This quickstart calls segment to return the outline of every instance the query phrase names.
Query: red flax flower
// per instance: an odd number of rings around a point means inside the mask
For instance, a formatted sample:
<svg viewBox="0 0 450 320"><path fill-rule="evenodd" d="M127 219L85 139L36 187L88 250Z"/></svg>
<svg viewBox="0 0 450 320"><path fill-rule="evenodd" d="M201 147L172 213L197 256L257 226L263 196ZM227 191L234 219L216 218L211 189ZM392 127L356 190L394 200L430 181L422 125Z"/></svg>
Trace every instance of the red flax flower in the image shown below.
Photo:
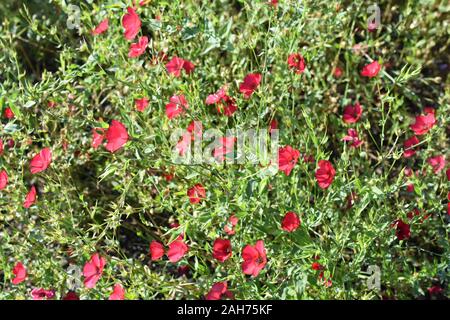
<svg viewBox="0 0 450 320"><path fill-rule="evenodd" d="M106 259L102 257L97 253L96 253L92 255L90 260L84 265L83 272L84 278L85 276L84 284L86 288L94 288L97 282L100 278L103 272L104 267L106 263Z"/></svg>
<svg viewBox="0 0 450 320"><path fill-rule="evenodd" d="M235 230L234 229L237 224L239 220L235 215L231 215L229 219L227 224L226 224L224 228L224 232L228 234L229 235L233 235L235 234Z"/></svg>
<svg viewBox="0 0 450 320"><path fill-rule="evenodd" d="M166 254L167 254L168 259L173 263L177 262L182 259L184 255L188 252L189 248L183 240L181 236L168 245L169 248Z"/></svg>
<svg viewBox="0 0 450 320"><path fill-rule="evenodd" d="M348 135L344 136L341 141L345 141L352 142L350 146L356 148L360 146L363 142L364 141L359 140L358 134L356 130L352 128L349 128L347 132L348 132Z"/></svg>
<svg viewBox="0 0 450 320"><path fill-rule="evenodd" d="M434 173L437 174L444 169L446 162L445 157L442 155L438 155L440 156L431 157L427 159L427 162L432 166L433 170Z"/></svg>
<svg viewBox="0 0 450 320"><path fill-rule="evenodd" d="M220 300L224 297L228 298L233 299L233 294L228 290L226 281L222 281L224 282L219 282L214 284L205 298L207 300Z"/></svg>
<svg viewBox="0 0 450 320"><path fill-rule="evenodd" d="M355 105L349 105L344 108L343 117L343 121L348 124L351 123L357 123L360 118L362 114L362 108L360 104L359 103L355 103Z"/></svg>
<svg viewBox="0 0 450 320"><path fill-rule="evenodd" d="M191 204L195 204L199 203L204 199L206 198L206 191L202 184L197 184L195 185L189 189L188 188L187 194L189 198Z"/></svg>
<svg viewBox="0 0 450 320"><path fill-rule="evenodd" d="M218 113L222 113L226 116L232 116L235 112L237 110L237 106L235 100L231 97L226 94L226 87L222 87L224 88L219 89L216 93L208 95L206 102L207 105L215 104L217 108Z"/></svg>
<svg viewBox="0 0 450 320"><path fill-rule="evenodd" d="M292 170L296 164L300 155L300 154L299 150L297 150L288 145L279 149L278 154L279 157L278 162L279 170L284 172L286 176L289 176Z"/></svg>
<svg viewBox="0 0 450 320"><path fill-rule="evenodd" d="M55 291L53 290L46 290L42 288L34 288L31 292L32 299L35 300L46 300L51 299L55 297Z"/></svg>
<svg viewBox="0 0 450 320"><path fill-rule="evenodd" d="M265 266L267 262L266 251L264 246L264 242L262 240L258 240L254 246L247 245L243 248L242 255L243 260L242 266L242 270L244 274L251 275L255 278L259 273Z"/></svg>
<svg viewBox="0 0 450 320"><path fill-rule="evenodd" d="M174 56L166 65L166 69L169 74L171 74L176 77L180 77L181 73L181 70L183 70L183 68L187 75L194 71L195 67L195 65L191 62L187 60Z"/></svg>
<svg viewBox="0 0 450 320"><path fill-rule="evenodd" d="M0 139L0 155L2 155L4 150L4 146L3 141L4 140Z"/></svg>
<svg viewBox="0 0 450 320"><path fill-rule="evenodd" d="M105 147L109 152L113 153L120 149L127 143L129 137L127 131L126 127L120 122L115 120L112 120L110 125L105 134L105 139L108 141Z"/></svg>
<svg viewBox="0 0 450 320"><path fill-rule="evenodd" d="M410 237L410 225L405 223L400 219L398 219L391 225L396 227L396 235L398 239L398 240L402 240L406 239Z"/></svg>
<svg viewBox="0 0 450 320"><path fill-rule="evenodd" d="M193 136L189 131L185 131L187 132L183 133L182 137L176 146L176 150L177 150L180 156L184 156L189 149L191 145L191 143Z"/></svg>
<svg viewBox="0 0 450 320"><path fill-rule="evenodd" d="M332 183L334 179L335 174L335 170L330 162L326 160L320 160L318 163L319 168L317 170L315 174L315 176L320 188L325 189L327 189Z"/></svg>
<svg viewBox="0 0 450 320"><path fill-rule="evenodd" d="M92 31L92 35L99 35L103 33L108 30L109 27L109 23L108 18L107 18L100 22L100 24Z"/></svg>
<svg viewBox="0 0 450 320"><path fill-rule="evenodd" d="M243 96L247 99L250 98L253 93L258 87L261 81L263 75L255 73L252 73L247 75L244 79L243 83L240 84L239 91L245 95Z"/></svg>
<svg viewBox="0 0 450 320"><path fill-rule="evenodd" d="M7 107L4 112L4 114L5 118L10 119L14 118L15 115L14 114L11 108Z"/></svg>
<svg viewBox="0 0 450 320"><path fill-rule="evenodd" d="M416 154L416 150L414 150L414 147L421 142L419 140L416 136L414 136L404 141L403 145L404 149L403 157L406 158L408 158Z"/></svg>
<svg viewBox="0 0 450 320"><path fill-rule="evenodd" d="M124 35L127 40L133 40L139 32L141 28L141 22L138 15L137 14L133 8L129 7L127 9L128 13L123 16L122 23L123 28L124 27L125 31Z"/></svg>
<svg viewBox="0 0 450 320"><path fill-rule="evenodd" d="M35 203L36 199L36 190L35 186L32 186L27 194L24 202L23 205L24 208L28 208Z"/></svg>
<svg viewBox="0 0 450 320"><path fill-rule="evenodd" d="M446 171L446 175L449 182L450 180L450 169L449 167Z"/></svg>
<svg viewBox="0 0 450 320"><path fill-rule="evenodd" d="M1 190L5 189L8 183L8 176L6 171L4 170L3 169L0 173L0 190Z"/></svg>
<svg viewBox="0 0 450 320"><path fill-rule="evenodd" d="M143 36L141 37L140 37L137 43L132 43L130 46L129 52L128 55L130 58L133 58L141 56L145 51L147 47L148 43L148 37L144 36Z"/></svg>
<svg viewBox="0 0 450 320"><path fill-rule="evenodd" d="M114 285L113 291L110 295L108 299L109 300L124 300L125 291L122 285L118 283Z"/></svg>
<svg viewBox="0 0 450 320"><path fill-rule="evenodd" d="M162 244L155 240L153 240L150 244L150 250L151 260L154 261L158 260L162 258L164 254L164 247Z"/></svg>
<svg viewBox="0 0 450 320"><path fill-rule="evenodd" d="M301 222L297 214L293 212L287 212L284 217L281 225L283 230L289 232L294 232L300 226Z"/></svg>
<svg viewBox="0 0 450 320"><path fill-rule="evenodd" d="M222 263L228 259L232 256L232 252L231 241L227 239L221 239L219 238L214 241L213 248L213 257Z"/></svg>
<svg viewBox="0 0 450 320"><path fill-rule="evenodd" d="M31 161L30 168L31 173L34 174L41 172L47 169L50 164L52 160L52 154L50 148L44 148L36 155L35 155Z"/></svg>
<svg viewBox="0 0 450 320"><path fill-rule="evenodd" d="M96 149L102 144L105 137L104 133L105 131L105 129L101 128L93 128L92 131L92 141L91 146L95 149Z"/></svg>
<svg viewBox="0 0 450 320"><path fill-rule="evenodd" d="M336 78L340 78L342 76L343 72L341 68L337 67L335 67L333 71L333 76Z"/></svg>
<svg viewBox="0 0 450 320"><path fill-rule="evenodd" d="M296 73L299 74L303 73L305 69L306 65L305 66L305 61L302 55L298 53L292 53L294 54L290 54L288 58L288 64L289 68L295 70Z"/></svg>
<svg viewBox="0 0 450 320"><path fill-rule="evenodd" d="M15 285L19 284L25 280L27 276L27 271L26 269L21 262L17 262L12 271L15 277L12 279L12 283Z"/></svg>
<svg viewBox="0 0 450 320"><path fill-rule="evenodd" d="M149 102L148 98L144 97L140 99L135 99L135 103L136 109L140 112L144 112L145 110L148 106Z"/></svg>
<svg viewBox="0 0 450 320"><path fill-rule="evenodd" d="M377 62L379 61L375 61L365 66L364 66L361 72L361 76L372 78L378 75L378 74L381 69L381 65Z"/></svg>
<svg viewBox="0 0 450 320"><path fill-rule="evenodd" d="M220 139L221 146L216 148L213 151L213 157L219 161L224 161L226 155L232 153L234 149L234 144L237 139L235 138L237 137L224 137Z"/></svg>
<svg viewBox="0 0 450 320"><path fill-rule="evenodd" d="M170 102L165 106L167 116L170 120L180 115L181 114L189 107L184 95L175 95L170 98Z"/></svg>
<svg viewBox="0 0 450 320"><path fill-rule="evenodd" d="M417 135L422 135L427 133L436 123L436 121L434 113L427 113L426 115L422 115L416 116L415 121L415 123L410 125L410 127L414 132Z"/></svg>
<svg viewBox="0 0 450 320"><path fill-rule="evenodd" d="M62 299L63 300L80 300L78 295L73 291L69 291Z"/></svg>

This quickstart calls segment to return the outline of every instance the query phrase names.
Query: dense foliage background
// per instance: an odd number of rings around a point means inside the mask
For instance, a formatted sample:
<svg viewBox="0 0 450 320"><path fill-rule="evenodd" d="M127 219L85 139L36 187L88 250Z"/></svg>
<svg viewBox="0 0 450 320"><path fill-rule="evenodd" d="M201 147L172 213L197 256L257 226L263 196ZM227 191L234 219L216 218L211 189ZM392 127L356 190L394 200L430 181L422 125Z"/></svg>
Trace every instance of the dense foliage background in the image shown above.
<svg viewBox="0 0 450 320"><path fill-rule="evenodd" d="M9 173L8 187L0 191L0 299L30 299L32 288L53 289L58 300L72 290L83 299L107 299L116 283L123 284L126 299L203 299L213 284L225 280L236 299L372 299L443 298L448 293L449 257L447 198L450 186L444 170L435 174L426 159L442 154L449 160L450 127L448 34L450 5L445 1L377 1L381 11L381 24L377 30L368 31L367 1L279 0L277 6L266 1L229 0L205 1L143 1L136 10L142 22L141 34L150 38L146 53L136 59L127 57L131 41L124 38L121 19L133 1L5 0L0 2L0 93L1 127L0 136L5 146L0 159L0 167ZM186 128L192 120L200 120L205 128L267 129L274 118L278 123L280 142L315 158L311 163L300 159L289 175L259 176L260 167L251 164L233 165L175 165L172 160L171 132L176 128ZM92 128L107 128L113 119L124 123L131 140L116 153L92 148ZM414 134L409 127L427 106L434 108L437 124L422 137L414 157L403 157L403 142ZM149 259L149 245L154 239L166 245L181 234L190 249L178 263ZM246 276L241 269L243 246L264 240L268 263L257 277ZM206 97L226 84L239 109L229 118L204 103ZM76 267L82 268L96 251L106 258L105 269L95 288L87 289ZM319 159L330 160L337 172L329 189L319 189L314 174ZM171 95L183 93L191 106L185 115L169 120L164 111ZM175 55L195 63L195 71L175 77L166 71L164 53L169 60ZM52 149L51 167L37 175L29 172L30 159L46 146ZM212 257L212 244L217 237L231 239L233 255L222 264ZM239 85L248 73L262 73L262 83L249 100L239 93ZM352 125L342 122L343 109L357 101L364 107L360 121ZM288 210L299 214L301 227L291 234L281 230L281 221ZM370 265L380 266L381 289L368 289L365 272ZM296 74L286 64L290 53L301 53L307 66L303 74ZM200 204L191 204L186 191L199 182L206 188L206 198ZM374 79L360 76L361 68L376 59L384 68ZM363 144L355 149L341 140L349 127L356 128ZM392 225L398 218L410 224L411 236L400 241ZM19 260L27 268L27 280L17 285L12 284L14 266ZM72 3L80 7L80 30L67 28ZM37 188L37 200L28 210L21 206L32 184ZM239 219L233 237L226 234L223 229L232 213ZM104 18L109 18L109 30L95 37L91 32ZM143 112L137 112L134 99L149 97L149 107ZM312 264L318 261L324 270L322 281ZM4 117L7 107L15 114L13 118ZM410 219L407 214L417 208L420 213ZM407 178L405 169L410 168L417 173ZM335 67L342 69L342 76L334 75Z"/></svg>

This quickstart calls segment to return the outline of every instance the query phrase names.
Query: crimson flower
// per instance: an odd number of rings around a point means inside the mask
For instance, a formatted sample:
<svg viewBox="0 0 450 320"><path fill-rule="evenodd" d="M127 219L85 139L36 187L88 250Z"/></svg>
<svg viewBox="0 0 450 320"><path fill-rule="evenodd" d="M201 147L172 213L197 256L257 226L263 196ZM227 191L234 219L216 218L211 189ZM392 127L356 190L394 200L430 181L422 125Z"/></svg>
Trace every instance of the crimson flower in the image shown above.
<svg viewBox="0 0 450 320"><path fill-rule="evenodd" d="M114 285L113 290L108 299L109 300L124 300L125 291L122 285L118 283Z"/></svg>
<svg viewBox="0 0 450 320"><path fill-rule="evenodd" d="M335 67L333 71L333 76L336 78L340 78L342 76L343 72L341 68L337 67Z"/></svg>
<svg viewBox="0 0 450 320"><path fill-rule="evenodd" d="M108 141L105 147L109 152L113 153L120 149L127 143L129 137L127 131L126 127L120 122L115 120L112 120L110 125L105 134L105 139Z"/></svg>
<svg viewBox="0 0 450 320"><path fill-rule="evenodd" d="M189 74L194 71L195 67L195 65L191 62L187 60L174 56L166 65L166 69L169 74L171 74L176 77L180 77L181 73L181 69L182 71L184 69L187 74Z"/></svg>
<svg viewBox="0 0 450 320"><path fill-rule="evenodd" d="M32 186L27 194L24 202L23 205L24 208L28 208L32 206L31 205L35 203L36 199L36 190L35 186Z"/></svg>
<svg viewBox="0 0 450 320"><path fill-rule="evenodd" d="M105 129L101 128L93 128L92 131L92 141L91 146L95 149L96 149L102 144L105 137L104 132L105 134Z"/></svg>
<svg viewBox="0 0 450 320"><path fill-rule="evenodd" d="M422 135L427 133L436 123L436 121L434 113L427 113L426 115L422 115L416 116L415 121L415 123L410 125L410 127L414 132L417 135Z"/></svg>
<svg viewBox="0 0 450 320"><path fill-rule="evenodd" d="M344 124L345 123L357 123L360 118L362 114L362 109L361 104L357 103L354 105L349 105L344 108L343 117Z"/></svg>
<svg viewBox="0 0 450 320"><path fill-rule="evenodd" d="M31 295L34 301L35 300L44 300L51 299L55 297L55 291L53 290L46 290L42 288L35 288L31 291Z"/></svg>
<svg viewBox="0 0 450 320"><path fill-rule="evenodd" d="M319 168L316 171L315 176L320 188L325 189L327 189L332 183L334 179L335 174L335 170L330 162L326 160L320 160L318 163Z"/></svg>
<svg viewBox="0 0 450 320"><path fill-rule="evenodd" d="M189 107L184 95L175 95L170 98L169 103L165 105L166 110L166 114L169 119L172 119L178 116L183 113Z"/></svg>
<svg viewBox="0 0 450 320"><path fill-rule="evenodd" d="M446 171L446 175L449 182L450 180L450 169L449 167Z"/></svg>
<svg viewBox="0 0 450 320"><path fill-rule="evenodd" d="M403 156L404 158L408 158L416 154L416 150L414 150L414 147L421 142L419 140L417 137L418 136L413 136L405 141L404 141L403 145L404 149Z"/></svg>
<svg viewBox="0 0 450 320"><path fill-rule="evenodd" d="M107 18L100 22L100 24L92 31L92 35L99 35L103 33L108 30L109 27L109 23L108 18Z"/></svg>
<svg viewBox="0 0 450 320"><path fill-rule="evenodd" d="M301 222L297 214L293 212L287 212L284 217L281 225L283 230L288 232L292 232L294 231L300 226Z"/></svg>
<svg viewBox="0 0 450 320"><path fill-rule="evenodd" d="M278 162L279 170L284 172L286 176L289 176L292 170L296 164L301 153L297 150L288 145L287 146L280 148L278 152L278 158L279 156Z"/></svg>
<svg viewBox="0 0 450 320"><path fill-rule="evenodd" d="M193 135L188 131L187 131L183 133L182 137L175 147L178 152L180 156L184 156L189 149L190 148Z"/></svg>
<svg viewBox="0 0 450 320"><path fill-rule="evenodd" d="M154 261L159 260L164 254L164 247L162 244L155 240L153 240L150 244L150 250L151 260Z"/></svg>
<svg viewBox="0 0 450 320"><path fill-rule="evenodd" d="M228 259L232 256L232 252L231 241L227 239L221 239L219 238L214 241L213 248L213 257L222 263Z"/></svg>
<svg viewBox="0 0 450 320"><path fill-rule="evenodd" d="M225 225L224 230L228 235L233 235L235 234L235 230L234 229L237 224L239 220L235 215L231 215L228 220L228 223Z"/></svg>
<svg viewBox="0 0 450 320"><path fill-rule="evenodd" d="M62 299L63 300L80 300L78 295L73 291L69 291Z"/></svg>
<svg viewBox="0 0 450 320"><path fill-rule="evenodd" d="M181 237L180 237L168 245L169 248L166 254L170 261L173 263L177 262L182 259L184 255L188 252L188 247Z"/></svg>
<svg viewBox="0 0 450 320"><path fill-rule="evenodd" d="M444 169L446 162L444 155L438 155L440 156L431 157L427 159L427 161L432 167L435 174L439 173L440 171Z"/></svg>
<svg viewBox="0 0 450 320"><path fill-rule="evenodd" d="M347 132L348 132L348 135L344 136L341 141L345 141L352 142L350 146L356 148L363 144L363 141L359 140L358 134L356 130L352 128L349 128Z"/></svg>
<svg viewBox="0 0 450 320"><path fill-rule="evenodd" d="M96 253L92 255L90 260L84 265L83 272L84 278L85 276L84 284L86 288L94 288L97 282L100 278L103 272L104 267L106 263L106 259L102 257L97 253Z"/></svg>
<svg viewBox="0 0 450 320"><path fill-rule="evenodd" d="M378 75L378 74L381 69L381 65L377 62L379 61L376 61L364 66L361 72L361 74L362 76L372 78Z"/></svg>
<svg viewBox="0 0 450 320"><path fill-rule="evenodd" d="M396 235L398 239L398 240L402 240L406 239L410 237L410 225L405 223L400 219L397 219L392 225L396 227Z"/></svg>
<svg viewBox="0 0 450 320"><path fill-rule="evenodd" d="M148 98L144 97L140 99L135 99L135 105L137 110L141 112L143 112L148 106L149 102Z"/></svg>
<svg viewBox="0 0 450 320"><path fill-rule="evenodd" d="M194 204L199 203L204 199L206 198L206 191L202 184L197 184L195 185L189 189L188 188L187 194L189 198L191 204Z"/></svg>
<svg viewBox="0 0 450 320"><path fill-rule="evenodd" d="M124 27L125 31L124 35L127 40L133 40L139 32L141 28L141 22L138 15L137 14L133 8L129 7L127 9L128 13L123 16L122 23L123 28Z"/></svg>
<svg viewBox="0 0 450 320"><path fill-rule="evenodd" d="M224 137L220 139L221 147L216 147L213 151L213 157L219 161L224 161L227 154L232 153L234 148L234 144L237 139L234 137Z"/></svg>
<svg viewBox="0 0 450 320"><path fill-rule="evenodd" d="M15 277L12 279L12 283L15 285L19 284L25 280L27 276L27 271L26 269L21 262L17 262L12 271Z"/></svg>
<svg viewBox="0 0 450 320"><path fill-rule="evenodd" d="M247 99L250 98L253 93L258 87L261 81L262 77L262 75L257 73L252 73L247 75L244 79L243 83L240 84L239 91L245 95L243 96Z"/></svg>
<svg viewBox="0 0 450 320"><path fill-rule="evenodd" d="M50 149L51 148L44 148L36 155L32 158L30 166L30 170L32 174L35 174L43 171L47 169L50 164L52 160L52 153Z"/></svg>
<svg viewBox="0 0 450 320"><path fill-rule="evenodd" d="M217 109L218 113L222 113L226 116L232 116L235 112L237 110L237 106L235 100L231 97L226 94L226 87L222 87L224 88L219 89L216 93L208 95L206 102L207 105L216 104Z"/></svg>
<svg viewBox="0 0 450 320"><path fill-rule="evenodd" d="M132 43L130 46L129 52L128 55L130 58L133 58L141 56L145 51L147 47L148 43L148 38L147 36L143 36L141 37L140 37L137 43Z"/></svg>
<svg viewBox="0 0 450 320"><path fill-rule="evenodd" d="M247 245L243 248L242 253L243 262L242 265L242 270L244 274L251 275L255 278L259 273L265 266L267 262L266 251L264 246L264 242L262 240L258 240L254 246L250 245Z"/></svg>
<svg viewBox="0 0 450 320"><path fill-rule="evenodd" d="M14 118L15 115L14 114L11 108L7 107L4 112L4 114L5 118L10 119Z"/></svg>
<svg viewBox="0 0 450 320"><path fill-rule="evenodd" d="M220 282L213 284L213 285L208 293L205 298L207 300L220 300L224 297L228 298L233 299L233 294L228 290L226 281L222 281L224 282Z"/></svg>
<svg viewBox="0 0 450 320"><path fill-rule="evenodd" d="M4 170L3 169L0 173L0 190L1 190L5 189L8 183L8 176L6 171Z"/></svg>
<svg viewBox="0 0 450 320"><path fill-rule="evenodd" d="M317 271L320 270L324 270L324 265L323 267L320 263L316 262L313 262L311 266L312 269Z"/></svg>
<svg viewBox="0 0 450 320"><path fill-rule="evenodd" d="M305 61L302 55L298 53L292 53L294 54L290 54L288 58L288 64L289 68L295 70L296 73L299 74L303 73L305 69L306 65L305 66Z"/></svg>
<svg viewBox="0 0 450 320"><path fill-rule="evenodd" d="M4 140L0 139L0 155L2 155L4 150L4 146L3 141Z"/></svg>

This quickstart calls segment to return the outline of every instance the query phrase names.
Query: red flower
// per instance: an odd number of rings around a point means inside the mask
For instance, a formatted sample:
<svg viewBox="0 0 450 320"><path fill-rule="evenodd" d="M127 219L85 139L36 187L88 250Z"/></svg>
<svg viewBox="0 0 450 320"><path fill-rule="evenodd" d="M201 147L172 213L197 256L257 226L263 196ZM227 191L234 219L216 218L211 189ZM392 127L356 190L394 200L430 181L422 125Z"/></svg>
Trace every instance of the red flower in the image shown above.
<svg viewBox="0 0 450 320"><path fill-rule="evenodd" d="M147 47L148 43L148 38L145 36L141 36L143 37L140 37L137 43L133 43L130 45L130 49L128 55L131 58L133 58L141 56L145 51Z"/></svg>
<svg viewBox="0 0 450 320"><path fill-rule="evenodd" d="M93 128L92 131L92 136L93 134L91 146L95 149L97 149L102 143L105 137L104 133L105 131L105 129L101 128Z"/></svg>
<svg viewBox="0 0 450 320"><path fill-rule="evenodd" d="M184 242L182 239L178 238L178 239L169 244L169 248L167 252L167 256L172 263L178 262L178 261L182 259L184 255L188 252L188 247Z"/></svg>
<svg viewBox="0 0 450 320"><path fill-rule="evenodd" d="M43 171L47 169L50 164L52 160L52 154L50 148L44 148L38 153L40 154L35 155L31 161L30 169L32 174L35 174Z"/></svg>
<svg viewBox="0 0 450 320"><path fill-rule="evenodd" d="M114 285L113 292L110 294L109 299L110 300L124 300L125 291L121 284L118 284L118 283Z"/></svg>
<svg viewBox="0 0 450 320"><path fill-rule="evenodd" d="M291 232L295 231L300 225L301 222L297 214L293 212L287 212L284 217L282 221L282 228L284 231Z"/></svg>
<svg viewBox="0 0 450 320"><path fill-rule="evenodd" d="M0 190L6 189L4 188L7 186L8 182L8 176L6 171L4 170L3 169L0 173Z"/></svg>
<svg viewBox="0 0 450 320"><path fill-rule="evenodd" d="M189 107L184 95L175 95L170 98L170 102L165 106L166 110L166 114L169 119L173 119L181 114Z"/></svg>
<svg viewBox="0 0 450 320"><path fill-rule="evenodd" d="M410 183L412 184L408 184L407 187L407 192L411 193L414 192L414 184Z"/></svg>
<svg viewBox="0 0 450 320"><path fill-rule="evenodd" d="M221 239L219 238L214 241L213 248L213 257L222 263L232 256L232 254L231 241L227 239Z"/></svg>
<svg viewBox="0 0 450 320"><path fill-rule="evenodd" d="M337 67L335 67L333 71L333 76L337 78L340 78L342 76L343 72L341 68Z"/></svg>
<svg viewBox="0 0 450 320"><path fill-rule="evenodd" d="M181 73L181 70L184 69L187 74L190 74L195 69L195 65L191 62L187 60L185 60L176 56L174 56L166 65L166 69L168 73L173 75L176 77L180 77Z"/></svg>
<svg viewBox="0 0 450 320"><path fill-rule="evenodd" d="M232 153L234 148L234 144L237 139L234 137L224 137L220 139L221 146L214 149L213 152L213 156L219 161L224 161L227 154Z"/></svg>
<svg viewBox="0 0 450 320"><path fill-rule="evenodd" d="M431 287L426 290L428 291L430 295L439 294L440 294L444 291L443 290L439 285L435 285Z"/></svg>
<svg viewBox="0 0 450 320"><path fill-rule="evenodd" d="M192 138L192 134L188 131L186 131L182 136L181 140L177 143L176 148L180 156L184 156L189 149L191 145Z"/></svg>
<svg viewBox="0 0 450 320"><path fill-rule="evenodd" d="M322 271L319 275L319 277L318 277L320 281L322 281L324 286L327 287L327 288L332 286L332 279L331 281L332 275L327 279L324 277L324 271Z"/></svg>
<svg viewBox="0 0 450 320"><path fill-rule="evenodd" d="M304 72L306 65L305 66L305 61L302 55L298 53L292 53L294 54L290 54L288 58L288 64L290 69L294 69L297 74L300 74Z"/></svg>
<svg viewBox="0 0 450 320"><path fill-rule="evenodd" d="M446 162L445 157L442 155L438 155L440 156L431 157L427 159L427 162L433 167L433 171L436 175L437 174L442 170L444 169Z"/></svg>
<svg viewBox="0 0 450 320"><path fill-rule="evenodd" d="M361 72L361 74L362 76L371 78L377 76L377 75L381 69L381 65L377 62L379 61L376 61L364 66Z"/></svg>
<svg viewBox="0 0 450 320"><path fill-rule="evenodd" d="M272 133L272 131L278 129L278 122L275 118L271 120L269 128L270 133Z"/></svg>
<svg viewBox="0 0 450 320"><path fill-rule="evenodd" d="M235 100L231 97L226 94L226 87L224 87L220 89L215 93L207 96L206 103L207 105L216 104L217 106L217 112L222 113L226 116L232 116L237 109L237 106Z"/></svg>
<svg viewBox="0 0 450 320"><path fill-rule="evenodd" d="M90 260L84 265L83 272L84 278L85 276L84 284L86 288L94 288L97 282L101 276L103 272L104 267L106 263L106 259L102 257L97 253L96 253L92 255Z"/></svg>
<svg viewBox="0 0 450 320"><path fill-rule="evenodd" d="M449 167L446 171L446 175L449 182L450 180L450 169Z"/></svg>
<svg viewBox="0 0 450 320"><path fill-rule="evenodd" d="M225 225L224 230L228 235L234 235L235 233L234 227L236 226L239 220L235 215L231 215L229 219L227 224Z"/></svg>
<svg viewBox="0 0 450 320"><path fill-rule="evenodd" d="M233 299L233 295L227 288L227 283L228 282L224 281L223 282L219 282L214 284L209 292L204 299L209 300L220 300L224 297L228 298Z"/></svg>
<svg viewBox="0 0 450 320"><path fill-rule="evenodd" d="M127 142L129 137L127 131L126 127L120 122L115 120L112 120L110 125L106 132L105 137L107 143L105 147L109 152L113 153L123 147Z"/></svg>
<svg viewBox="0 0 450 320"><path fill-rule="evenodd" d="M248 74L244 79L243 83L240 84L239 91L245 95L243 96L247 99L250 98L253 93L258 87L260 83L262 78L262 74L251 73L253 74Z"/></svg>
<svg viewBox="0 0 450 320"><path fill-rule="evenodd" d="M348 135L347 135L342 138L342 141L348 141L353 143L349 146L356 148L360 146L363 142L364 141L359 140L358 134L356 130L352 128L349 128L347 132L348 132Z"/></svg>
<svg viewBox="0 0 450 320"><path fill-rule="evenodd" d="M358 103L354 104L356 105L349 105L344 108L343 117L343 121L348 124L349 123L356 123L360 118L362 114L362 108L360 104Z"/></svg>
<svg viewBox="0 0 450 320"><path fill-rule="evenodd" d="M255 278L259 273L265 266L267 262L266 251L264 246L264 242L262 240L258 240L255 245L256 246L247 245L243 248L242 257L244 261L242 264L242 269L244 274L251 275Z"/></svg>
<svg viewBox="0 0 450 320"><path fill-rule="evenodd" d="M420 143L419 139L415 136L413 136L405 141L403 144L404 150L403 157L408 158L416 154L416 152L414 149L415 146Z"/></svg>
<svg viewBox="0 0 450 320"><path fill-rule="evenodd" d="M330 162L326 160L320 160L318 163L319 168L317 170L315 174L315 176L320 188L325 189L327 189L332 183L334 179L335 174L335 170Z"/></svg>
<svg viewBox="0 0 450 320"><path fill-rule="evenodd" d="M62 299L63 300L80 300L78 295L74 292L73 291L69 291Z"/></svg>
<svg viewBox="0 0 450 320"><path fill-rule="evenodd" d="M10 119L14 118L15 115L14 114L11 108L7 107L4 112L4 114L5 118Z"/></svg>
<svg viewBox="0 0 450 320"><path fill-rule="evenodd" d="M3 141L4 140L0 139L0 155L2 155L4 150L4 146Z"/></svg>
<svg viewBox="0 0 450 320"><path fill-rule="evenodd" d="M141 112L142 112L148 107L149 101L146 97L144 97L140 99L135 99L135 105L137 110Z"/></svg>
<svg viewBox="0 0 450 320"><path fill-rule="evenodd" d="M23 205L24 208L28 208L32 206L31 205L35 203L36 199L36 190L35 186L32 186L27 194L24 202Z"/></svg>
<svg viewBox="0 0 450 320"><path fill-rule="evenodd" d="M420 213L419 209L416 208L412 210L413 211L408 212L407 216L409 219L413 219L414 216L419 216L420 214Z"/></svg>
<svg viewBox="0 0 450 320"><path fill-rule="evenodd" d="M19 284L25 280L27 276L27 271L26 269L21 262L17 262L12 271L15 276L12 280L12 283L15 285Z"/></svg>
<svg viewBox="0 0 450 320"><path fill-rule="evenodd" d="M107 18L100 22L100 23L92 32L93 35L98 35L104 33L109 27L109 23L108 18Z"/></svg>
<svg viewBox="0 0 450 320"><path fill-rule="evenodd" d="M427 113L429 114L416 116L415 121L415 123L410 125L410 127L414 132L417 135L422 135L427 133L436 123L436 121L434 113Z"/></svg>
<svg viewBox="0 0 450 320"><path fill-rule="evenodd" d="M157 241L153 240L150 244L150 250L151 260L154 261L159 260L164 254L164 246L160 243Z"/></svg>
<svg viewBox="0 0 450 320"><path fill-rule="evenodd" d="M300 152L297 150L288 145L279 149L278 154L279 157L278 162L279 170L284 172L286 176L289 176L292 170L297 162L300 155Z"/></svg>
<svg viewBox="0 0 450 320"><path fill-rule="evenodd" d="M311 268L312 266L312 269L317 271L320 270L324 270L324 268L321 264L317 262L313 262Z"/></svg>
<svg viewBox="0 0 450 320"><path fill-rule="evenodd" d="M410 225L405 223L400 219L394 221L393 226L397 227L396 228L396 235L398 239L398 240L402 240L406 239L410 237Z"/></svg>
<svg viewBox="0 0 450 320"><path fill-rule="evenodd" d="M190 188L187 192L191 205L192 204L200 203L201 201L202 200L206 198L206 191L202 184L196 184L196 185Z"/></svg>
<svg viewBox="0 0 450 320"><path fill-rule="evenodd" d="M31 295L34 301L35 300L45 300L54 298L55 294L55 291L53 290L46 290L42 288L35 288L31 291Z"/></svg>
<svg viewBox="0 0 450 320"><path fill-rule="evenodd" d="M127 8L128 13L123 16L122 23L123 28L124 27L125 31L124 35L127 40L133 40L139 32L141 27L141 22L138 15L136 13L134 9L130 7Z"/></svg>

